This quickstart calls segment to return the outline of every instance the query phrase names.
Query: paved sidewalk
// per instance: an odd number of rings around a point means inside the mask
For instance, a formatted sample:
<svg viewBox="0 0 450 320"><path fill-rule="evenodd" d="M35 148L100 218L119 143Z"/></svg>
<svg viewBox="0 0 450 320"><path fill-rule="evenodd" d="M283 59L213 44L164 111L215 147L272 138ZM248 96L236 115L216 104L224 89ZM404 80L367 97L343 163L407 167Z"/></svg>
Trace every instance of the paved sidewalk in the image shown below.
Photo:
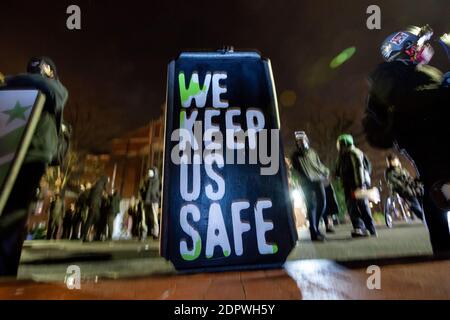
<svg viewBox="0 0 450 320"><path fill-rule="evenodd" d="M450 299L450 278L448 274L450 267L450 260L381 266L381 290L369 290L366 285L367 277L366 268L349 269L329 260L305 260L288 262L284 269L276 270L195 274L191 275L163 275L130 279L87 281L81 282L81 290L68 290L63 282L41 283L29 281L0 280L0 299L152 299L169 300L186 299L192 300L205 299L221 300L234 299L260 299L264 300L293 299Z"/></svg>

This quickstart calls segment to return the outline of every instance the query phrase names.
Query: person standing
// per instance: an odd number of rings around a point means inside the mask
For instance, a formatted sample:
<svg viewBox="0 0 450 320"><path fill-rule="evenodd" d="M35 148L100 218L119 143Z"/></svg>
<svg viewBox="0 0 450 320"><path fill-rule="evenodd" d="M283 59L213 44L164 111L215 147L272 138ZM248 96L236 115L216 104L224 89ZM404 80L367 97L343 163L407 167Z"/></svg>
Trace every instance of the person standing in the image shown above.
<svg viewBox="0 0 450 320"><path fill-rule="evenodd" d="M70 239L71 235L74 231L73 227L72 229L73 224L73 220L75 216L75 203L71 203L68 210L66 210L63 220L63 226L62 239Z"/></svg>
<svg viewBox="0 0 450 320"><path fill-rule="evenodd" d="M102 201L102 195L106 188L108 181L108 177L102 176L96 183L92 188L88 201L89 213L85 224L83 230L83 241L87 241L92 228L96 229L100 219L100 212ZM97 230L94 230L95 240L99 240Z"/></svg>
<svg viewBox="0 0 450 320"><path fill-rule="evenodd" d="M423 188L420 182L412 178L407 170L403 168L400 161L396 155L390 154L387 158L387 168L385 172L385 178L389 188L392 193L397 193L408 203L411 210L420 220L424 220L424 214L422 206L418 198L423 196Z"/></svg>
<svg viewBox="0 0 450 320"><path fill-rule="evenodd" d="M110 199L106 191L104 191L102 197L100 209L100 216L98 222L96 226L96 239L101 240L102 236L106 239L107 235L108 217L110 209Z"/></svg>
<svg viewBox="0 0 450 320"><path fill-rule="evenodd" d="M344 189L344 193L347 206L353 227L352 237L366 237L370 235L376 236L377 234L371 213L368 198L358 198L357 193L362 190L366 190L370 188L370 163L364 153L354 145L354 141L352 136L348 134L343 134L338 137L337 142L337 148L339 153L336 168L335 176L341 179Z"/></svg>
<svg viewBox="0 0 450 320"><path fill-rule="evenodd" d="M75 206L75 212L74 217L72 223L72 227L73 231L71 235L71 240L80 239L86 210L88 210L87 205L90 190L86 188L82 183L80 186L80 193L76 201Z"/></svg>
<svg viewBox="0 0 450 320"><path fill-rule="evenodd" d="M13 88L32 88L37 89L44 94L46 98L42 113L39 120L23 163L4 209L0 218L0 276L16 276L18 269L21 252L25 235L25 227L28 216L28 210L41 180L47 168L53 161L58 152L58 138L62 128L62 118L63 110L68 98L68 91L59 80L56 66L49 57L34 57L28 62L27 73L14 76L5 77L3 84L6 89Z"/></svg>
<svg viewBox="0 0 450 320"><path fill-rule="evenodd" d="M61 237L63 224L64 208L64 201L59 193L57 193L50 206L50 214L48 234L47 235L47 239L57 239Z"/></svg>
<svg viewBox="0 0 450 320"><path fill-rule="evenodd" d="M110 199L109 201L110 203L108 215L107 222L108 229L107 238L111 240L114 232L114 221L116 217L120 212L120 202L121 200L119 195L118 194L117 190L113 190L112 194L110 195Z"/></svg>
<svg viewBox="0 0 450 320"><path fill-rule="evenodd" d="M159 215L160 193L160 182L157 168L153 167L148 170L148 173L140 192L144 205L145 222L144 233L143 238L146 238L148 232L150 231L152 235L155 239L159 237Z"/></svg>
<svg viewBox="0 0 450 320"><path fill-rule="evenodd" d="M319 226L320 219L322 218L326 205L325 182L327 182L329 177L329 169L321 162L319 157L315 150L310 147L308 138L304 131L300 131L295 133L296 144L297 148L292 157L292 163L293 167L299 174L301 187L305 196L311 240L314 241L324 241L325 237L320 233Z"/></svg>

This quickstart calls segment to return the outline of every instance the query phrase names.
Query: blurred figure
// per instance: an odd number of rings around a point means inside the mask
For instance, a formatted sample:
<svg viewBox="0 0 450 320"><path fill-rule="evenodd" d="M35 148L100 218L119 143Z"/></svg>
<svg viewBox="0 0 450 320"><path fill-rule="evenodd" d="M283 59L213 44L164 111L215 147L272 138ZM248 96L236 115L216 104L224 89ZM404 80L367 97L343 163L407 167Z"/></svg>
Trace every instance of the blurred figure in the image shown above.
<svg viewBox="0 0 450 320"><path fill-rule="evenodd" d="M96 238L100 240L102 239L106 239L107 237L108 217L110 210L110 199L106 191L104 191L102 198L102 200L100 210L100 217L98 223L96 227L97 236Z"/></svg>
<svg viewBox="0 0 450 320"><path fill-rule="evenodd" d="M353 137L348 134L344 134L338 137L337 144L338 153L339 152L335 174L336 177L341 179L344 188L344 192L347 206L353 227L352 237L365 237L369 235L375 236L377 235L370 208L368 198L358 198L357 192L361 190L367 190L371 185L370 176L371 170L370 163L364 153L354 145Z"/></svg>
<svg viewBox="0 0 450 320"><path fill-rule="evenodd" d="M325 237L319 232L319 222L323 215L326 205L325 183L329 177L329 169L323 165L317 153L310 147L308 138L302 130L301 132L296 132L295 135L297 150L292 157L292 163L293 167L298 173L300 177L300 183L306 200L311 240L314 241L324 241Z"/></svg>
<svg viewBox="0 0 450 320"><path fill-rule="evenodd" d="M94 240L99 240L98 233L95 229L99 222L100 218L100 212L102 201L102 195L106 189L109 177L103 176L96 183L92 188L89 198L88 203L89 209L89 213L85 224L83 230L83 241L88 241L88 237L93 228Z"/></svg>
<svg viewBox="0 0 450 320"><path fill-rule="evenodd" d="M73 231L71 235L71 240L80 239L81 235L82 227L86 217L86 212L88 209L88 202L89 194L90 190L86 188L82 183L80 186L80 192L78 197L75 203L75 212L74 217L72 223L72 227Z"/></svg>
<svg viewBox="0 0 450 320"><path fill-rule="evenodd" d="M392 194L396 193L407 202L411 210L420 220L424 220L424 215L422 207L419 200L423 195L423 187L420 182L412 178L407 170L403 168L399 159L396 155L390 154L387 158L387 167L385 174L386 181Z"/></svg>
<svg viewBox="0 0 450 320"><path fill-rule="evenodd" d="M45 104L21 168L18 174L14 185L0 219L0 276L16 276L22 248L25 237L25 227L28 217L28 210L40 181L45 172L48 165L53 163L58 155L59 137L62 130L62 118L63 110L68 98L68 91L59 80L55 64L47 57L34 57L27 63L27 74L5 77L0 85L9 88L32 88L39 89L46 97Z"/></svg>
<svg viewBox="0 0 450 320"><path fill-rule="evenodd" d="M433 48L430 43L434 31L428 26L422 27L412 27L392 34L385 39L381 47L381 53L385 61L379 65L369 76L370 90L368 96L363 124L367 139L372 146L385 149L394 147L414 161L419 171L424 187L423 205L426 223L429 230L431 243L435 254L447 254L450 250L450 237L448 215L450 208L450 199L446 198L442 190L450 184L450 168L449 163L448 140L450 129L446 115L450 104L450 88L448 84L448 77L444 77L441 71L429 65L434 52Z"/></svg>
<svg viewBox="0 0 450 320"><path fill-rule="evenodd" d="M75 203L71 203L69 207L66 211L64 215L63 222L63 228L62 239L70 239L71 235L74 230L72 229L73 223L73 218L74 220L76 210L75 209Z"/></svg>
<svg viewBox="0 0 450 320"><path fill-rule="evenodd" d="M142 235L142 231L145 226L143 228L143 224L145 224L145 220L143 216L142 207L141 203L133 196L132 198L131 196L129 207L127 211L128 216L131 220L131 236L140 239Z"/></svg>
<svg viewBox="0 0 450 320"><path fill-rule="evenodd" d="M159 237L159 215L160 193L160 182L157 168L155 167L148 170L147 176L140 190L140 195L144 205L145 221L143 233L143 238L145 239L149 231L155 239Z"/></svg>
<svg viewBox="0 0 450 320"><path fill-rule="evenodd" d="M47 235L47 240L53 239L57 239L61 237L63 224L64 209L65 211L64 205L64 201L61 196L59 192L56 193L54 198L50 205L49 225L49 229Z"/></svg>
<svg viewBox="0 0 450 320"><path fill-rule="evenodd" d="M139 207L139 203L134 196L130 199L129 209L126 211L126 215L124 218L124 225L127 230L127 232L131 237L135 237L139 238L140 236L140 232L142 221L142 211L140 215L139 213L140 213Z"/></svg>
<svg viewBox="0 0 450 320"><path fill-rule="evenodd" d="M109 200L110 204L109 209L107 221L108 229L108 233L107 238L111 240L114 232L114 221L116 217L120 212L120 204L121 200L119 195L118 194L117 190L113 190Z"/></svg>
<svg viewBox="0 0 450 320"><path fill-rule="evenodd" d="M325 187L326 201L326 207L325 212L323 216L324 223L325 225L326 233L335 233L334 226L334 222L336 219L337 214L339 213L339 209L335 194L334 189L331 183L329 183L329 185Z"/></svg>

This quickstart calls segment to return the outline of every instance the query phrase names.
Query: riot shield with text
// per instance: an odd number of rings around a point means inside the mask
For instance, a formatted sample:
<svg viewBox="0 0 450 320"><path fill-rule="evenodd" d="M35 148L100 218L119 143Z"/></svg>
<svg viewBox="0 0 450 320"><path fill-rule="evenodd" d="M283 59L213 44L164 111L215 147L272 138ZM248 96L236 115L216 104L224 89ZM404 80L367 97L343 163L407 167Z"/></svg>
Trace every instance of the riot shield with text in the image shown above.
<svg viewBox="0 0 450 320"><path fill-rule="evenodd" d="M280 133L280 124L274 83L270 62L254 52L219 51L206 53L183 53L168 65L168 77L163 186L163 205L161 252L179 270L221 270L274 267L283 264L297 240L293 218Z"/></svg>

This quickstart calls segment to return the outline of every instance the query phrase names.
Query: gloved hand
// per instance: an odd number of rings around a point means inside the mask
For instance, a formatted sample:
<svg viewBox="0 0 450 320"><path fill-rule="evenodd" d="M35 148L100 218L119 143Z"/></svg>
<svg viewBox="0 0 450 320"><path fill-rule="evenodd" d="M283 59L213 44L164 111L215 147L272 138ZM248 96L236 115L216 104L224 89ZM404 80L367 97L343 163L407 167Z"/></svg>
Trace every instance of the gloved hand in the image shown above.
<svg viewBox="0 0 450 320"><path fill-rule="evenodd" d="M354 197L357 199L368 199L369 201L374 203L377 204L380 202L380 195L379 190L375 187L374 187L370 189L356 189L354 192Z"/></svg>
<svg viewBox="0 0 450 320"><path fill-rule="evenodd" d="M5 84L5 79L4 75L0 72L0 86L6 85Z"/></svg>

